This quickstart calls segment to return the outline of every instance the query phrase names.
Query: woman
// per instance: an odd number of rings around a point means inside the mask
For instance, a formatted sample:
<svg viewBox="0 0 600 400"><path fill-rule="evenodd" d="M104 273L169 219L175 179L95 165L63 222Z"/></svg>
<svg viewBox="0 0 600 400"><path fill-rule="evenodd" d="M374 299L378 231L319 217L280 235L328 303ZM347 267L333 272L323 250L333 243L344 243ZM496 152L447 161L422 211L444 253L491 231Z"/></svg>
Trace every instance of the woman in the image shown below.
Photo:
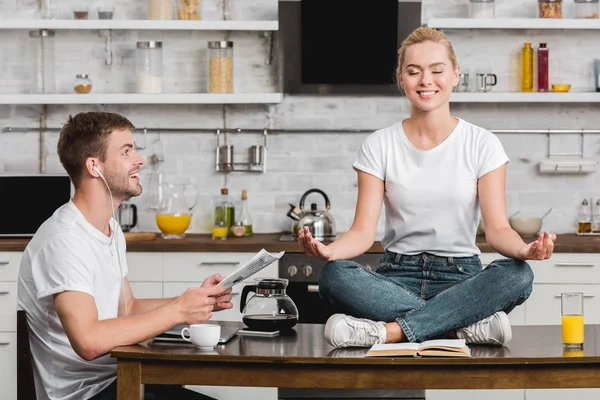
<svg viewBox="0 0 600 400"><path fill-rule="evenodd" d="M365 140L353 165L358 175L358 196L354 222L349 231L327 246L314 239L306 226L299 233L299 246L304 253L328 261L320 274L319 285L322 297L349 315L335 314L326 322L325 335L328 342L335 347L360 346L403 341L418 342L441 336L463 338L469 343L506 344L512 336L507 313L527 299L532 290L533 272L525 261L551 258L556 235L545 232L528 245L508 224L505 200L506 166L508 159L498 138L490 132L450 115L449 100L453 87L459 83L459 68L452 45L441 32L423 27L415 30L403 43L399 51L397 74L399 85L412 105L410 117L390 127L376 131ZM386 251L375 273L354 262L343 261L367 252L374 240L382 203L386 206L385 235L382 242ZM508 258L494 261L483 272L475 239L480 209L484 220L487 241L494 250Z"/></svg>

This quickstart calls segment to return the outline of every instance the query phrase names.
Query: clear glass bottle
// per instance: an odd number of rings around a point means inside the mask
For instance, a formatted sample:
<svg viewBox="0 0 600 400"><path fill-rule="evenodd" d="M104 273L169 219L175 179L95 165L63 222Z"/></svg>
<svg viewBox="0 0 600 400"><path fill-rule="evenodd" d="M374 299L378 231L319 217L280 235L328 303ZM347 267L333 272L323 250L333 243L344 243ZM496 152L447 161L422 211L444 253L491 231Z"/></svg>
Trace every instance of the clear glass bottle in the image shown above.
<svg viewBox="0 0 600 400"><path fill-rule="evenodd" d="M588 234L592 232L591 206L585 198L581 204L579 213L578 218L578 234Z"/></svg>
<svg viewBox="0 0 600 400"><path fill-rule="evenodd" d="M600 198L596 203L592 218L592 232L595 233L600 233Z"/></svg>
<svg viewBox="0 0 600 400"><path fill-rule="evenodd" d="M74 84L74 91L77 93L82 94L86 94L91 92L92 88L92 82L89 78L87 74L77 74L73 86Z"/></svg>
<svg viewBox="0 0 600 400"><path fill-rule="evenodd" d="M524 43L524 46L522 50L522 92L533 92L533 50L530 43Z"/></svg>
<svg viewBox="0 0 600 400"><path fill-rule="evenodd" d="M238 237L245 236L252 236L253 232L252 223L252 219L250 214L249 207L247 199L247 191L242 189L241 204L241 210L237 213L237 217L233 226L232 231L233 235Z"/></svg>
<svg viewBox="0 0 600 400"><path fill-rule="evenodd" d="M32 44L33 48L31 52L34 58L33 63L35 70L35 79L33 79L32 93L37 94L49 94L56 93L55 68L55 54L54 43L55 31L44 29L30 31L29 36L33 40Z"/></svg>
<svg viewBox="0 0 600 400"><path fill-rule="evenodd" d="M599 4L600 4L599 0L575 0L574 5L575 11L574 9L575 18L582 19L599 19Z"/></svg>
<svg viewBox="0 0 600 400"><path fill-rule="evenodd" d="M495 0L470 0L470 7L469 9L471 18L495 18Z"/></svg>
<svg viewBox="0 0 600 400"><path fill-rule="evenodd" d="M158 41L142 41L137 43L137 85L138 93L162 93L163 89L162 80L162 42Z"/></svg>
<svg viewBox="0 0 600 400"><path fill-rule="evenodd" d="M233 41L210 41L208 44L208 69L209 73L208 82L208 93L233 93Z"/></svg>
<svg viewBox="0 0 600 400"><path fill-rule="evenodd" d="M212 229L212 239L216 239L223 240L227 239L228 234L227 221L227 209L225 203L218 202L215 207L214 218Z"/></svg>
<svg viewBox="0 0 600 400"><path fill-rule="evenodd" d="M549 50L546 43L540 43L538 50L538 92L549 92Z"/></svg>
<svg viewBox="0 0 600 400"><path fill-rule="evenodd" d="M220 197L217 201L215 209L215 226L218 221L223 222L224 220L227 231L225 234L228 236L232 236L231 229L235 220L235 207L233 203L229 200L228 192L228 188L222 188Z"/></svg>

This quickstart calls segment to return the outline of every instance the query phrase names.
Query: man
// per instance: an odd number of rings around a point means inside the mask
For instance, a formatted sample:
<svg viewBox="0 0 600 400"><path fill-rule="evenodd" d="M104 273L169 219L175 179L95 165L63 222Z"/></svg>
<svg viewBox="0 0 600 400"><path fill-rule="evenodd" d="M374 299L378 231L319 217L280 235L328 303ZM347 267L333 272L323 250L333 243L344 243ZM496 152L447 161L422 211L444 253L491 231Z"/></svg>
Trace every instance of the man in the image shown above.
<svg viewBox="0 0 600 400"><path fill-rule="evenodd" d="M214 311L231 308L231 291L217 285L223 278L218 274L208 277L200 287L189 289L179 297L167 299L135 299L128 282L124 235L112 215L120 203L142 193L138 175L145 159L136 152L132 135L133 126L129 120L117 114L102 112L87 112L71 117L63 127L58 143L58 155L75 188L74 198L57 210L39 229L25 250L18 277L18 305L27 312L34 367L35 385L38 399L69 400L116 398L116 361L108 353L117 346L134 344L146 340L179 324L201 323L210 319ZM193 399L206 397L179 387L146 386L146 399Z"/></svg>

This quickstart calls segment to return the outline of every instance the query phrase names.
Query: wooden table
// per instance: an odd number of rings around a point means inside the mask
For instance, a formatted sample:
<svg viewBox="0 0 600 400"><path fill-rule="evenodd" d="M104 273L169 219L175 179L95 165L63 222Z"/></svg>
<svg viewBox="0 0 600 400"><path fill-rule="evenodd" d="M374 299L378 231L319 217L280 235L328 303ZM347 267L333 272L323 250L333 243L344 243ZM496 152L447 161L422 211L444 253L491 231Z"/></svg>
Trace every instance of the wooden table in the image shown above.
<svg viewBox="0 0 600 400"><path fill-rule="evenodd" d="M560 326L529 326L513 327L513 341L505 347L471 346L472 359L446 358L364 358L367 349L334 349L326 344L323 337L324 325L310 324L298 324L292 334L274 338L238 337L212 351L204 352L187 345L162 345L152 344L118 347L111 354L118 359L118 400L141 399L142 384L160 384L307 388L358 389L489 389L600 388L600 325L590 325L585 328L585 344L583 352L563 352Z"/></svg>

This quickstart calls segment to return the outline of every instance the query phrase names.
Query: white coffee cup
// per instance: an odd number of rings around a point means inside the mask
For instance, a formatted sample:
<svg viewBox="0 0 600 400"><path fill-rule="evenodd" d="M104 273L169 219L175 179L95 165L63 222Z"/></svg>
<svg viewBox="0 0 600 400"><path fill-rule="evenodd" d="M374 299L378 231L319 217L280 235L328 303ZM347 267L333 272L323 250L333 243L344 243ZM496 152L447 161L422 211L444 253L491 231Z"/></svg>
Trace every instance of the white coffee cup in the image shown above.
<svg viewBox="0 0 600 400"><path fill-rule="evenodd" d="M193 324L188 327L183 328L181 332L181 337L195 346L201 349L205 349L209 350L214 348L218 343L220 336L221 329L220 325L212 324Z"/></svg>

